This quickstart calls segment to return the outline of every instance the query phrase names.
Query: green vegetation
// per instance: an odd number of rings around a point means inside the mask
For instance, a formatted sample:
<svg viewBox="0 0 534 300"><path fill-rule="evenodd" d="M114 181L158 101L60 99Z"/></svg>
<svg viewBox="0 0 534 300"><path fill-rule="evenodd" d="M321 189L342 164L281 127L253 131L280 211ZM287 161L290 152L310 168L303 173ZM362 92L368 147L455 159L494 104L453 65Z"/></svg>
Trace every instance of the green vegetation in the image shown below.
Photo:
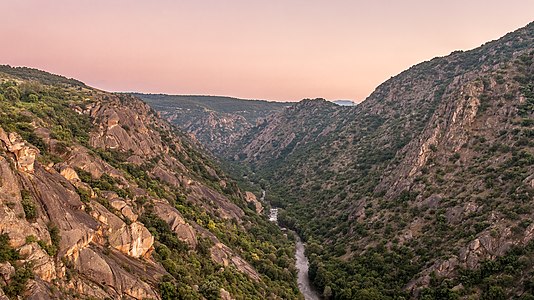
<svg viewBox="0 0 534 300"><path fill-rule="evenodd" d="M494 275L483 275L472 284L462 281L461 274L452 271L442 278L434 274L429 289L420 291L427 284L419 277L434 264L458 257L470 242L481 236L497 243L504 243L499 239L503 234L507 242L518 245L527 232L534 206L532 199L534 191L530 183L534 162L534 145L532 141L534 113L534 77L531 72L534 54L532 45L534 24L474 50L456 53L419 64L385 82L363 104L342 110L322 105L320 101L303 101L277 116L275 120L263 123L252 129L230 152L230 157L244 164L237 174L268 190L267 200L280 208L279 217L280 224L295 230L307 241L310 264L310 277L320 292L333 299L456 299L460 297L478 295L483 299L509 299L524 292L526 299L531 297L526 285L514 288L505 282L530 282L529 264L501 263ZM416 282L414 290L406 290L407 284ZM518 261L530 259L528 254L521 254ZM517 269L518 273L510 274L506 269ZM507 237L505 228L509 228L513 234ZM487 262L483 262L481 269L484 274Z"/></svg>
<svg viewBox="0 0 534 300"><path fill-rule="evenodd" d="M76 106L84 107L88 91L72 88L46 85L41 82L31 81L8 80L2 79L0 83L0 96L6 100L0 102L0 125L6 132L17 132L27 141L39 149L43 160L58 162L59 157L50 154L49 147L34 131L35 124L45 125L52 129L51 137L61 141L56 146L55 152L66 151L66 147L76 142L86 145L88 141L88 128L92 127L89 117L77 114L72 108ZM18 74L18 69L10 69L0 66L1 72ZM10 74L4 77L10 78Z"/></svg>
<svg viewBox="0 0 534 300"><path fill-rule="evenodd" d="M250 122L254 122L259 118L265 117L268 114L282 109L291 104L286 102L281 102L258 100L247 100L228 97L212 96L178 95L152 94L133 94L149 104L158 111L170 113L178 109L186 111L188 115L174 121L179 125L193 119L204 116L205 111L214 111L219 113L236 114L242 116Z"/></svg>
<svg viewBox="0 0 534 300"><path fill-rule="evenodd" d="M0 263L8 262L13 263L20 258L18 251L17 251L11 247L9 243L10 239L7 233L1 233L0 236Z"/></svg>
<svg viewBox="0 0 534 300"><path fill-rule="evenodd" d="M8 235L4 233L0 233L0 263L8 262L15 267L15 273L11 277L7 285L1 287L6 295L11 299L19 299L16 297L20 296L25 289L27 281L33 276L30 263L21 267L17 264L17 260L21 259L20 255L15 249L11 247L9 243L10 239Z"/></svg>
<svg viewBox="0 0 534 300"><path fill-rule="evenodd" d="M227 97L209 96L189 96L154 94L134 94L150 105L159 112L172 123L184 131L192 132L201 143L216 154L223 150L220 146L222 144L232 144L236 137L240 136L259 121L271 114L281 111L290 104L281 102L254 100L246 100ZM226 126L218 126L214 127L209 124L220 121L224 122Z"/></svg>
<svg viewBox="0 0 534 300"><path fill-rule="evenodd" d="M532 299L534 296L533 278L534 274L532 270L534 266L532 262L534 257L534 242L530 242L526 247L513 247L504 255L493 260L488 260L481 263L480 267L473 270L467 269L459 269L459 276L451 280L449 279L437 278L434 274L430 286L422 291L422 299L459 299L471 295L475 295L480 291L483 293L481 299L509 299L510 293L520 290L524 291L518 299ZM460 285L464 288L461 290L454 290L453 287Z"/></svg>
<svg viewBox="0 0 534 300"><path fill-rule="evenodd" d="M32 196L31 196L30 192L26 190L22 190L21 193L22 199L21 204L22 206L27 220L31 221L35 220L38 214L38 212Z"/></svg>
<svg viewBox="0 0 534 300"><path fill-rule="evenodd" d="M18 297L22 295L26 288L26 285L29 279L33 278L32 266L29 264L24 265L24 266L16 268L15 273L11 278L8 285L2 287L5 294L7 296L11 299L19 299Z"/></svg>

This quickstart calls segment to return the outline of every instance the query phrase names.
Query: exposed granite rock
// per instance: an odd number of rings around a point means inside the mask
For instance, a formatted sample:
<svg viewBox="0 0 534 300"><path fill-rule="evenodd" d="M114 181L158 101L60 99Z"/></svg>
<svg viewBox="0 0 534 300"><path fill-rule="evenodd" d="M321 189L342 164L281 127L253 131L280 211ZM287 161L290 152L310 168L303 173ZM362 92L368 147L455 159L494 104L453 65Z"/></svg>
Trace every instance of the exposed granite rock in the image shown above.
<svg viewBox="0 0 534 300"><path fill-rule="evenodd" d="M161 219L165 221L176 234L179 239L185 242L192 248L196 248L197 244L197 239L195 231L191 225L187 224L181 215L177 210L166 203L162 202L157 202L154 206L154 211Z"/></svg>
<svg viewBox="0 0 534 300"><path fill-rule="evenodd" d="M138 216L133 210L130 206L126 206L121 209L121 211L122 215L130 221L132 222L136 222L138 218Z"/></svg>
<svg viewBox="0 0 534 300"><path fill-rule="evenodd" d="M49 284L37 278L35 279L29 280L28 285L28 290L26 300L49 300L64 299L68 299L68 296L60 292L56 289L52 290Z"/></svg>
<svg viewBox="0 0 534 300"><path fill-rule="evenodd" d="M249 203L253 203L254 206L257 213L260 214L263 212L263 207L261 203L257 200L257 198L252 192L246 191L245 196L245 200Z"/></svg>
<svg viewBox="0 0 534 300"><path fill-rule="evenodd" d="M0 289L0 300L9 300L9 299L4 293L2 289Z"/></svg>
<svg viewBox="0 0 534 300"><path fill-rule="evenodd" d="M222 288L221 287L220 292L221 300L234 300L234 298L232 298L230 293L224 289Z"/></svg>
<svg viewBox="0 0 534 300"><path fill-rule="evenodd" d="M125 254L138 258L149 254L152 249L154 238L146 228L140 222L133 222L132 224L128 225L122 220L114 214L110 212L104 207L97 203L93 203L93 209L91 212L92 216L104 225L102 232L108 239L110 245Z"/></svg>
<svg viewBox="0 0 534 300"><path fill-rule="evenodd" d="M14 154L15 160L16 165L18 170L28 173L33 173L34 169L34 164L36 156L39 152L37 148L30 144L26 143L17 133L12 133L6 134L4 130L0 128L0 139L4 144L8 151Z"/></svg>
<svg viewBox="0 0 534 300"><path fill-rule="evenodd" d="M80 181L80 178L78 176L78 175L74 169L69 167L64 167L58 172L70 182L76 182Z"/></svg>
<svg viewBox="0 0 534 300"><path fill-rule="evenodd" d="M59 246L59 254L67 256L74 255L81 249L87 246L95 238L95 232L100 225L84 211L85 206L81 201L74 187L63 177L53 170L49 172L44 170L42 167L37 166L34 177L26 183L35 188L35 193L36 197L43 206L51 223L59 229L61 238Z"/></svg>
<svg viewBox="0 0 534 300"><path fill-rule="evenodd" d="M0 263L0 276L2 281L0 283L6 284L10 280L12 276L15 272L15 268L8 262L4 262L6 263Z"/></svg>
<svg viewBox="0 0 534 300"><path fill-rule="evenodd" d="M198 203L205 207L209 211L217 212L222 218L227 219L234 218L232 219L240 220L244 215L244 211L235 204L231 202L225 197L219 193L210 188L203 185L197 184L191 184L189 187L191 192L188 196L188 200Z"/></svg>
<svg viewBox="0 0 534 300"><path fill-rule="evenodd" d="M91 133L90 144L94 147L108 149L119 149L122 151L131 151L136 155L147 158L151 158L160 153L164 153L165 149L159 136L152 134L152 130L147 127L151 122L149 111L149 106L144 103L133 98L119 100L119 97L109 97L104 101L98 102L92 105L89 109L90 114L98 128L96 132ZM120 101L129 101L128 105L123 105Z"/></svg>
<svg viewBox="0 0 534 300"><path fill-rule="evenodd" d="M119 298L122 295L131 297L134 299L160 299L155 290L146 282L139 280L135 273L140 272L138 264L132 264L132 261L115 255L111 258L103 256L91 248L85 248L80 254L75 264L78 271L89 279L93 283L102 287L104 292L111 295L115 298ZM94 287L79 285L78 288L82 290L90 290ZM154 271L161 272L161 269L151 269L150 274ZM127 271L124 267L131 268ZM117 263L119 260L123 266ZM147 267L140 267L145 269Z"/></svg>
<svg viewBox="0 0 534 300"><path fill-rule="evenodd" d="M214 245L210 250L211 254L211 257L215 262L225 266L233 265L237 269L256 281L259 281L260 278L257 272L250 264L240 257L234 254L232 250L227 246L219 242Z"/></svg>
<svg viewBox="0 0 534 300"><path fill-rule="evenodd" d="M151 249L154 242L154 238L146 228L142 224L138 222L134 222L128 226L124 226L109 235L109 242L111 246L128 255L134 257L138 258L146 255Z"/></svg>
<svg viewBox="0 0 534 300"><path fill-rule="evenodd" d="M32 269L35 275L40 276L38 277L47 282L51 282L58 277L56 270L56 265L54 262L53 258L48 255L37 243L32 243L23 246L19 250L20 254L26 259L24 260L32 263Z"/></svg>

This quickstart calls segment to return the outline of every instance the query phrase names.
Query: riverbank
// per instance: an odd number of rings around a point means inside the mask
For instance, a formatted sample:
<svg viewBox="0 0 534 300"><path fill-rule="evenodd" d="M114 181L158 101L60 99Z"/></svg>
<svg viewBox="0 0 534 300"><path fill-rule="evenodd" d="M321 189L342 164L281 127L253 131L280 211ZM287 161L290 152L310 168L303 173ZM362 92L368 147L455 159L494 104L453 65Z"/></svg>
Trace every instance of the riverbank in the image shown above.
<svg viewBox="0 0 534 300"><path fill-rule="evenodd" d="M298 276L297 280L299 289L304 296L305 300L320 300L319 294L316 292L311 283L308 274L309 264L308 259L305 255L305 247L299 236L295 232L296 240L296 251L295 255L296 259L296 267L298 270Z"/></svg>
<svg viewBox="0 0 534 300"><path fill-rule="evenodd" d="M308 275L309 264L308 259L305 255L305 246L298 234L292 231L288 231L295 235L296 241L295 246L296 250L295 253L296 263L296 267L298 271L297 280L298 286L300 291L303 295L306 300L320 300L321 298L317 292L312 285ZM269 220L279 225L278 222L278 208L271 208L269 214ZM261 199L263 202L266 193L263 189ZM281 229L286 230L285 227Z"/></svg>

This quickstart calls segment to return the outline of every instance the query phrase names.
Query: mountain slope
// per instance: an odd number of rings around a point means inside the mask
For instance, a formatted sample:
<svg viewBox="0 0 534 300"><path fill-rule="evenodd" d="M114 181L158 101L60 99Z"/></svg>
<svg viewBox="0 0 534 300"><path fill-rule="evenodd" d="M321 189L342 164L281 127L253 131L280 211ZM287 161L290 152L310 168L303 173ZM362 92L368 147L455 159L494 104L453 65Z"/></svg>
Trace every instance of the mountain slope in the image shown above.
<svg viewBox="0 0 534 300"><path fill-rule="evenodd" d="M131 96L100 91L73 80L32 69L0 66L0 233L0 299L23 297L30 299L218 299L299 299L296 283L292 243L272 224L249 208L245 195L212 161L194 142L157 116L155 112L139 99Z"/></svg>
<svg viewBox="0 0 534 300"><path fill-rule="evenodd" d="M534 256L531 246L534 210L534 151L532 138L534 113L534 22L525 27L473 50L455 53L419 64L383 83L362 103L354 107L329 106L320 100L307 100L274 115L253 129L225 153L227 157L251 167L256 181L265 180L273 202L284 207L279 216L285 225L296 228L308 241L308 253L311 261L310 276L319 289L336 299L375 299L420 298L490 297L498 294L504 297L532 293L528 284L532 278L528 263L518 263ZM497 257L511 258L492 262L495 268L488 270L488 261Z"/></svg>
<svg viewBox="0 0 534 300"><path fill-rule="evenodd" d="M215 153L223 147L231 145L260 120L275 112L282 110L289 103L277 102L272 102L260 100L246 100L227 97L207 96L187 96L156 94L133 94L150 105L166 119L186 132L190 133L204 145L209 149Z"/></svg>

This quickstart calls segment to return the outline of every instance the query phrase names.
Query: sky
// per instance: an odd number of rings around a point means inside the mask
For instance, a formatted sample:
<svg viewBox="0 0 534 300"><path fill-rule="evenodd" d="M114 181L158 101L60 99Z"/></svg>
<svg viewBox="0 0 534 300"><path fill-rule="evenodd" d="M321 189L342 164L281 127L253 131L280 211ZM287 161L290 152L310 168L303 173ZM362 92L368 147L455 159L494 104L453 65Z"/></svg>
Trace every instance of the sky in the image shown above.
<svg viewBox="0 0 534 300"><path fill-rule="evenodd" d="M365 99L379 84L415 64L457 50L471 49L526 25L534 20L534 0L405 0L401 1L387 0L361 1L355 0L200 0L90 0L0 0L0 64L33 67L80 80L89 85L108 91L135 91L151 93L219 95L255 99L297 101L306 98L347 99L358 101Z"/></svg>

